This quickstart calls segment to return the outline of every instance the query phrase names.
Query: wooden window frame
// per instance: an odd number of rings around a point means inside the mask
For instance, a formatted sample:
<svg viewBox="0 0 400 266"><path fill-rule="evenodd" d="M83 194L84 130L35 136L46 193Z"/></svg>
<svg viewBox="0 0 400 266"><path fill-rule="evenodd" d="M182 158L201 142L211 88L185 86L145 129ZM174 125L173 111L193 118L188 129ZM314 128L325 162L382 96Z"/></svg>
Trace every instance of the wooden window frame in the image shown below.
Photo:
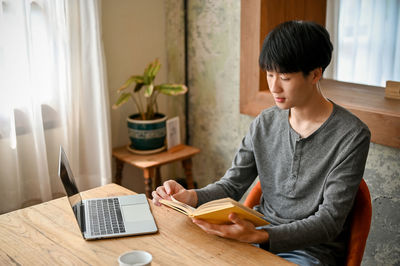
<svg viewBox="0 0 400 266"><path fill-rule="evenodd" d="M385 98L384 87L371 86L352 83L342 82L334 80L324 79L321 83L322 90L325 96L337 104L343 106L361 119L369 128L371 132L371 141L375 143L396 148L400 148L400 100L390 99ZM240 113L252 116L256 116L264 109L274 106L275 102L271 94L260 81L261 75L260 69L258 65L258 60L261 44L261 0L241 0L241 34L240 69Z"/></svg>

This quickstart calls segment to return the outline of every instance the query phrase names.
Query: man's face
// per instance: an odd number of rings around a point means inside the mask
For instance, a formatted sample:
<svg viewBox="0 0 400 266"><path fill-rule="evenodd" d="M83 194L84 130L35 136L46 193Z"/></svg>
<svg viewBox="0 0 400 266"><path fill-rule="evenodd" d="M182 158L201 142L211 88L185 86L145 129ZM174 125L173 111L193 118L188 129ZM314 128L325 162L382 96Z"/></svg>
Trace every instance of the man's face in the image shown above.
<svg viewBox="0 0 400 266"><path fill-rule="evenodd" d="M273 71L266 71L266 76L268 84L270 91L274 98L276 104L279 108L283 109L287 109L295 107L303 107L308 103L312 96L315 91L313 76L312 72L305 77L302 72L286 73L280 73Z"/></svg>

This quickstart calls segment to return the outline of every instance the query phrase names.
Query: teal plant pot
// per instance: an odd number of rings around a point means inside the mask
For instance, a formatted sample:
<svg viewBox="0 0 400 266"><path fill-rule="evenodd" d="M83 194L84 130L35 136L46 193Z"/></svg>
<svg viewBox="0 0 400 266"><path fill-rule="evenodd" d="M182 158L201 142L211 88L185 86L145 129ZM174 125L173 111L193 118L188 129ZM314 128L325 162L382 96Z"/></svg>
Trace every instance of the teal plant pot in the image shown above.
<svg viewBox="0 0 400 266"><path fill-rule="evenodd" d="M156 119L150 120L145 120L137 119L140 117L139 114L134 114L128 117L127 120L128 132L131 143L129 148L136 150L140 150L145 151L158 149L162 148L165 144L166 132L166 124L167 116L157 113L156 115Z"/></svg>

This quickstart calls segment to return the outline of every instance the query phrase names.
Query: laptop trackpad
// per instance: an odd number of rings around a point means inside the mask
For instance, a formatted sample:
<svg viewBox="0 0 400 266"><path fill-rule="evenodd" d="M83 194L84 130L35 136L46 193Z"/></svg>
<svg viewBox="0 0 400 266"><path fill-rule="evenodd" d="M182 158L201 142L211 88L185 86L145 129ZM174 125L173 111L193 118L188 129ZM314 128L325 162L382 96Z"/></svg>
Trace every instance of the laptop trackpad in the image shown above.
<svg viewBox="0 0 400 266"><path fill-rule="evenodd" d="M136 204L132 205L125 205L121 206L125 222L135 222L152 219L152 217L149 209L147 205L148 204Z"/></svg>

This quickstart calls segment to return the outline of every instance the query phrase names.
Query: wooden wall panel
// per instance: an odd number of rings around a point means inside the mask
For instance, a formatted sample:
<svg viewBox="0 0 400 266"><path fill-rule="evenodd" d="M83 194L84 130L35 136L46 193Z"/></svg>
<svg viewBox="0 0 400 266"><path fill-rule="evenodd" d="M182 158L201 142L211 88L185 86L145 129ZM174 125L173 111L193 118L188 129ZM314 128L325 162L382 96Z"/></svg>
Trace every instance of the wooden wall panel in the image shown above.
<svg viewBox="0 0 400 266"><path fill-rule="evenodd" d="M262 46L264 38L266 37L271 30L281 23L292 20L298 20L313 21L325 26L326 10L326 0L261 0L260 15L260 51ZM259 81L259 91L269 91L264 72L260 68Z"/></svg>

